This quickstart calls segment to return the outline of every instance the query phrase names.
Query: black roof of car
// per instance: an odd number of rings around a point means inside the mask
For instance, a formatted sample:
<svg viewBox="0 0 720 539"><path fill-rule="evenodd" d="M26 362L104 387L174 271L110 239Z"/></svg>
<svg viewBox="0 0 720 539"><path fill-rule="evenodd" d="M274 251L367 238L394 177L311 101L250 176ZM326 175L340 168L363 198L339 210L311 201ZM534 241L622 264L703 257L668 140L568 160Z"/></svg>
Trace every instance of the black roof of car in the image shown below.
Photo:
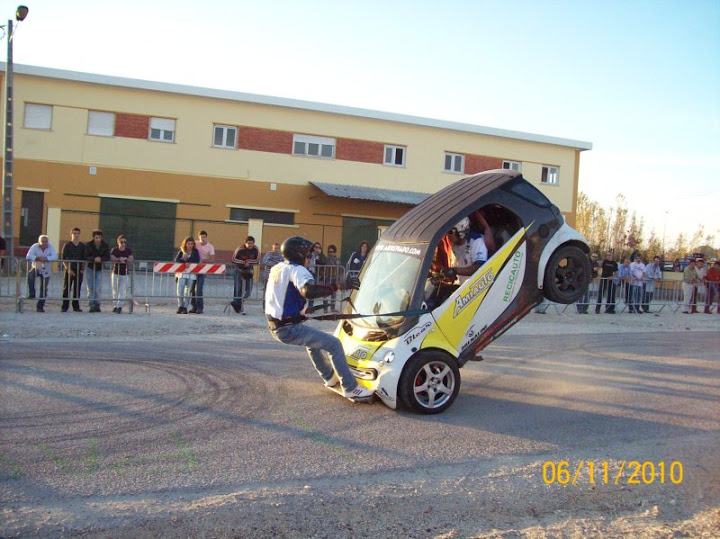
<svg viewBox="0 0 720 539"><path fill-rule="evenodd" d="M469 214L472 210L476 209L478 200L492 191L516 178L521 176L520 172L508 170L491 170L461 180L446 187L419 204L390 226L382 235L382 241L409 243L426 243L431 242L438 231L438 226L447 221L454 222Z"/></svg>

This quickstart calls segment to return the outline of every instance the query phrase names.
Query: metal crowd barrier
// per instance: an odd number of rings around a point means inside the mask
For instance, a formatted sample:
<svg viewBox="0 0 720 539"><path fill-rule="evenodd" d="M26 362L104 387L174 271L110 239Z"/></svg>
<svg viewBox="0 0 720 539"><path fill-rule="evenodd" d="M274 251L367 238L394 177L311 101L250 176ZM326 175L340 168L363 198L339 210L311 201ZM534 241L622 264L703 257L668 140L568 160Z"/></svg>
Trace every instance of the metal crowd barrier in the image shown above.
<svg viewBox="0 0 720 539"><path fill-rule="evenodd" d="M35 302L43 298L48 309L59 309L63 301L78 301L86 311L89 300L87 289L86 272L77 297L63 298L64 260L47 262L51 272L45 298L40 297L41 289L37 278L35 298L28 297L28 274L32 267L32 261L17 257L0 257L2 264L0 268L0 305L14 304L15 311L22 312L29 306L35 311ZM153 307L176 305L178 298L175 272L156 272L156 265L171 265L175 263L164 261L135 260L128 269L128 284L126 298L122 301L123 309L130 313L140 306L149 313ZM233 299L236 275L238 271L228 262L223 273L205 274L202 298L205 305L215 308L222 307L224 312L231 312L230 304ZM243 297L243 303L260 306L264 298L266 266L258 265L254 270L251 289L248 297ZM111 309L114 301L111 285L112 262L104 262L102 272L101 291L99 301L103 311ZM346 279L345 267L339 266L316 266L315 271L316 282L323 284L337 283ZM337 292L334 297L326 299L328 310L338 310L342 309ZM247 289L247 281L243 285L243 294ZM78 265L78 260L69 262Z"/></svg>

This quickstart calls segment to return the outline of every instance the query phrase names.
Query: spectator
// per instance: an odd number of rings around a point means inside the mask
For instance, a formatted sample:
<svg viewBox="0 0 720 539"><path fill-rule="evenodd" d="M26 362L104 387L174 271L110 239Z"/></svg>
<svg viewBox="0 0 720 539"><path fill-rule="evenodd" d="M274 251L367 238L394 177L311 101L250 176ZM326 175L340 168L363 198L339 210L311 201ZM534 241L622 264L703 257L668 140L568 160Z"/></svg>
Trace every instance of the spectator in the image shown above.
<svg viewBox="0 0 720 539"><path fill-rule="evenodd" d="M618 284L620 284L624 301L629 308L629 312L634 313L634 307L630 299L631 275L630 264L630 260L627 256L620 265L618 269Z"/></svg>
<svg viewBox="0 0 720 539"><path fill-rule="evenodd" d="M1 236L0 237L0 271L5 265L5 261L4 257L6 256L6 250L7 248L5 239Z"/></svg>
<svg viewBox="0 0 720 539"><path fill-rule="evenodd" d="M361 241L356 251L352 253L348 260L346 267L348 273L347 277L357 277L362 269L369 250L369 243L366 241Z"/></svg>
<svg viewBox="0 0 720 539"><path fill-rule="evenodd" d="M587 289L580 300L577 304L576 309L579 314L588 314L589 304L592 293L596 291L596 280L598 276L599 265L597 252L590 255L591 278Z"/></svg>
<svg viewBox="0 0 720 539"><path fill-rule="evenodd" d="M717 306L716 313L720 315L720 260L716 260L708 270L705 279L707 287L704 312L706 314L711 314L711 307L713 303L717 298Z"/></svg>
<svg viewBox="0 0 720 539"><path fill-rule="evenodd" d="M642 304L643 298L643 287L645 279L645 265L642 261L642 255L638 252L635 256L634 260L630 265L630 296L631 312L634 312L638 314L643 314Z"/></svg>
<svg viewBox="0 0 720 539"><path fill-rule="evenodd" d="M37 242L30 247L26 256L27 260L32 261L31 268L27 275L28 291L28 298L35 298L36 294L36 279L40 278L40 290L36 307L37 312L44 312L44 306L47 295L51 270L51 266L50 262L58 260L57 253L54 247L49 243L49 239L47 235L40 235Z"/></svg>
<svg viewBox="0 0 720 539"><path fill-rule="evenodd" d="M86 271L86 289L90 307L89 312L101 312L100 303L102 283L102 275L103 263L110 259L110 251L109 246L103 239L103 233L99 230L92 231L93 241L87 243L85 247L85 253L88 263Z"/></svg>
<svg viewBox="0 0 720 539"><path fill-rule="evenodd" d="M192 281L196 280L196 274L190 271L186 266L183 271L175 274L177 281L177 285L178 307L177 314L188 314L188 308ZM195 246L195 240L191 237L187 237L183 242L180 249L175 258L175 262L187 264L199 263L200 259L199 251Z"/></svg>
<svg viewBox="0 0 720 539"><path fill-rule="evenodd" d="M707 269L704 265L704 258L696 258L696 271L698 282L696 289L695 307L697 312L698 305L704 303L706 295L705 278Z"/></svg>
<svg viewBox="0 0 720 539"><path fill-rule="evenodd" d="M642 307L645 313L650 313L650 303L652 302L656 285L659 285L662 278L662 272L660 264L660 256L655 256L652 262L647 264L645 271L644 302Z"/></svg>
<svg viewBox="0 0 720 539"><path fill-rule="evenodd" d="M602 305L604 296L606 296L605 301L605 313L611 314L615 314L616 290L616 283L615 281L619 267L617 263L612 258L613 254L612 251L607 251L603 260L600 266L600 279L597 302L595 312L599 315Z"/></svg>
<svg viewBox="0 0 720 539"><path fill-rule="evenodd" d="M332 244L328 246L326 261L325 276L325 284L332 285L339 285L342 265L341 262L337 256L337 247ZM336 307L336 302L337 290L330 297L330 310L335 311ZM327 312L326 303L324 300L324 312Z"/></svg>
<svg viewBox="0 0 720 539"><path fill-rule="evenodd" d="M307 268L308 268L316 283L324 283L324 267L326 263L326 258L323 252L321 243L315 241L311 254ZM310 299L308 303L308 308L311 313L313 310L314 300ZM327 300L324 300L325 309L327 309Z"/></svg>
<svg viewBox="0 0 720 539"><path fill-rule="evenodd" d="M192 287L190 292L191 298L191 307L188 313L203 314L204 310L204 301L203 297L204 289L205 274L201 273L196 273L196 279L192 283ZM214 246L207 240L207 231L201 230L198 235L198 241L195 246L199 253L200 263L209 263L213 261L215 254Z"/></svg>
<svg viewBox="0 0 720 539"><path fill-rule="evenodd" d="M63 301L61 309L62 312L67 312L69 307L70 302L68 299L72 293L72 306L74 312L82 312L79 302L85 266L86 255L85 254L85 244L80 241L81 230L75 226L71 231L71 239L64 246L62 252L62 256L64 272L63 281Z"/></svg>
<svg viewBox="0 0 720 539"><path fill-rule="evenodd" d="M263 285L263 310L264 308L264 296L267 290L267 284L271 268L282 261L283 259L280 249L280 244L276 242L272 245L272 249L270 251L266 252L262 259L261 266Z"/></svg>
<svg viewBox="0 0 720 539"><path fill-rule="evenodd" d="M234 282L234 287L233 300L231 304L236 313L240 313L245 314L243 307L243 299L249 298L252 288L254 271L253 266L259 264L259 252L255 244L255 240L253 236L247 236L244 245L239 246L235 251L233 255L232 260L236 267ZM245 292L243 295L243 282L245 285Z"/></svg>
<svg viewBox="0 0 720 539"><path fill-rule="evenodd" d="M682 286L684 299L683 308L683 314L697 313L696 301L697 289L698 282L695 259L691 259L688 265L683 272L683 281Z"/></svg>
<svg viewBox="0 0 720 539"><path fill-rule="evenodd" d="M117 246L111 251L110 256L112 262L111 285L114 304L113 312L119 314L122 312L122 307L126 297L128 282L128 264L132 264L134 260L132 252L127 246L127 239L125 235L119 235L117 238Z"/></svg>

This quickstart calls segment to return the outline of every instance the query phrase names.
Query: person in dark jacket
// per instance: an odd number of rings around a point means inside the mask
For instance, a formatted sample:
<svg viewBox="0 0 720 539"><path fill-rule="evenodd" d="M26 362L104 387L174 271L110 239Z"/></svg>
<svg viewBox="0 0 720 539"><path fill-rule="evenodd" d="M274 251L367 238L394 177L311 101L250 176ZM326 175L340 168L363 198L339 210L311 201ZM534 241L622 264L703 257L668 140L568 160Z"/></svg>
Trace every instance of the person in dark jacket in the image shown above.
<svg viewBox="0 0 720 539"><path fill-rule="evenodd" d="M100 303L102 284L102 275L103 263L110 259L110 251L109 246L103 239L103 233L100 229L92 231L93 241L89 242L85 245L85 258L88 263L86 271L86 289L90 307L89 312L101 312Z"/></svg>
<svg viewBox="0 0 720 539"><path fill-rule="evenodd" d="M348 277L358 276L363 266L369 250L369 243L366 241L361 241L355 253L354 251L348 260L346 268Z"/></svg>
<svg viewBox="0 0 720 539"><path fill-rule="evenodd" d="M177 285L178 307L177 314L188 314L188 307L190 300L192 285L197 278L196 274L191 272L186 266L183 271L176 273ZM175 262L190 264L196 264L200 262L200 254L198 250L195 246L195 241L193 237L187 237L182 243L181 247L175 258Z"/></svg>
<svg viewBox="0 0 720 539"><path fill-rule="evenodd" d="M233 297L231 304L236 313L240 313L245 314L243 310L243 300L249 297L252 290L254 271L254 266L258 265L260 261L259 249L255 245L255 240L253 236L247 236L244 244L238 247L233 254L232 261L235 266L234 290ZM245 285L245 292L243 296L243 282Z"/></svg>
<svg viewBox="0 0 720 539"><path fill-rule="evenodd" d="M64 273L63 280L63 300L61 310L63 312L67 312L70 304L69 297L72 292L72 303L73 311L78 312L82 312L78 299L80 295L85 267L86 256L85 253L85 244L80 241L80 235L81 231L78 227L74 227L71 231L71 240L66 243L63 248L61 258L63 262Z"/></svg>

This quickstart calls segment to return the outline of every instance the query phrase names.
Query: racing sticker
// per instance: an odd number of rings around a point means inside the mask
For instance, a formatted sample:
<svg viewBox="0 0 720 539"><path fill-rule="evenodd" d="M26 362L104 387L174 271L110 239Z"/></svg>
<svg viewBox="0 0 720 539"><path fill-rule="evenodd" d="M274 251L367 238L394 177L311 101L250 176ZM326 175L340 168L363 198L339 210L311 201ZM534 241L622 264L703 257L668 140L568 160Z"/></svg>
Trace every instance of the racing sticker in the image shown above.
<svg viewBox="0 0 720 539"><path fill-rule="evenodd" d="M374 253L383 252L392 252L407 255L418 258L422 255L423 251L421 248L416 245L410 245L394 244L383 242L379 242L374 248Z"/></svg>

